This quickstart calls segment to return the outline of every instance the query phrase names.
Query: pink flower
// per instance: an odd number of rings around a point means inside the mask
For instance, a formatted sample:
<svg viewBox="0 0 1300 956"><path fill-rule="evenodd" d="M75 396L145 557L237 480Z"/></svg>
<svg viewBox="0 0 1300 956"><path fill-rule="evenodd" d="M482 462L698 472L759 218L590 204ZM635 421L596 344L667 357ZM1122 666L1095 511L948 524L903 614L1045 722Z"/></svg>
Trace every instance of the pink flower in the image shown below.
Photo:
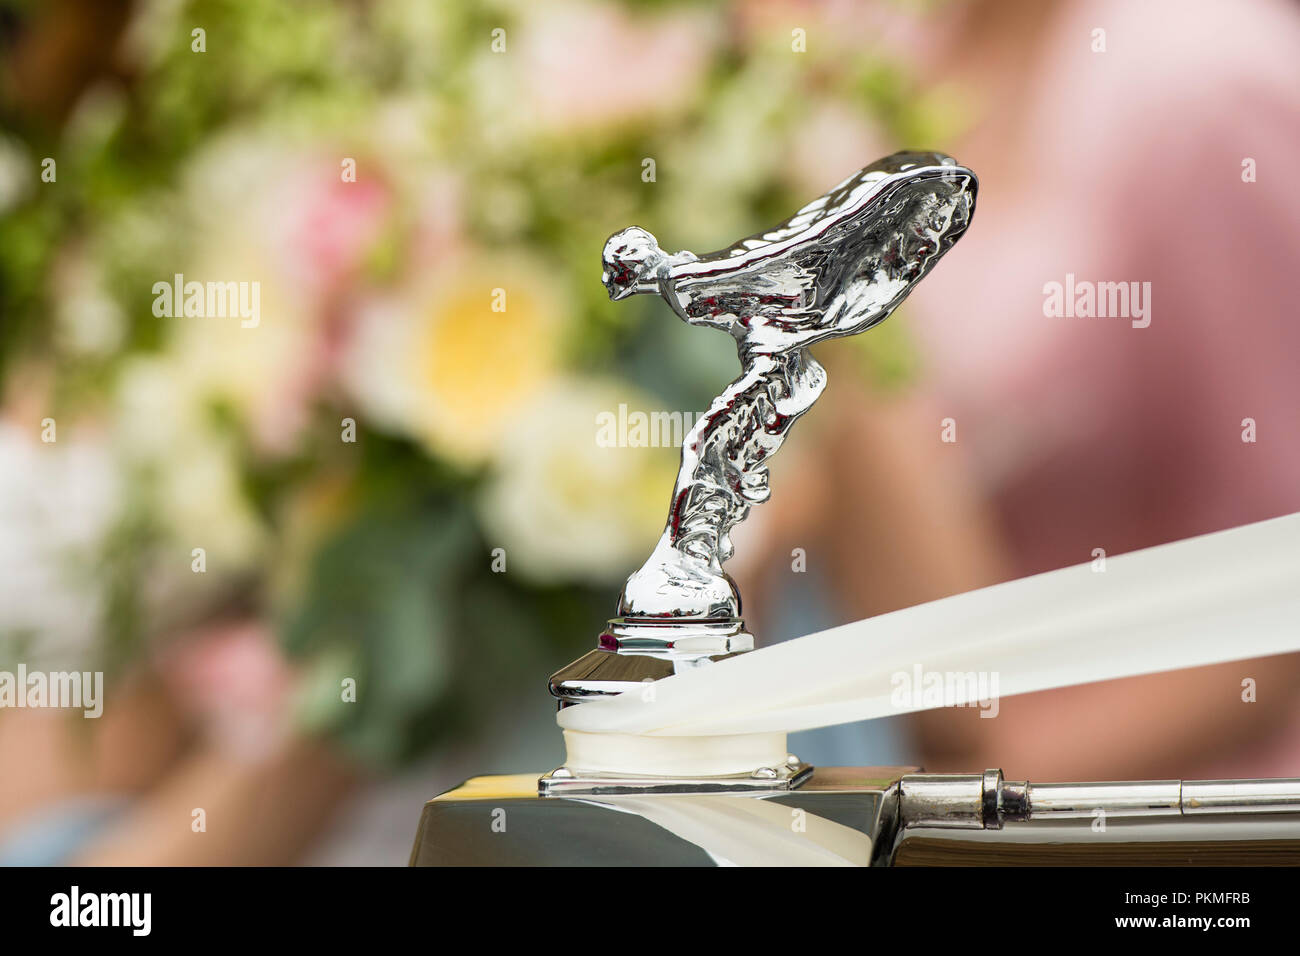
<svg viewBox="0 0 1300 956"><path fill-rule="evenodd" d="M282 188L271 225L285 274L308 293L325 301L351 284L388 221L394 204L392 192L382 176L365 167L365 158L358 159L359 170L356 182L343 181L341 159L310 158Z"/></svg>
<svg viewBox="0 0 1300 956"><path fill-rule="evenodd" d="M518 41L528 94L527 111L542 125L564 128L587 127L613 122L640 123L650 114L673 111L697 90L712 51L714 18L695 11L679 11L650 18L633 16L612 5L567 4L538 7L535 17L526 22Z"/></svg>
<svg viewBox="0 0 1300 956"><path fill-rule="evenodd" d="M254 759L273 750L289 731L289 707L295 678L268 628L256 621L225 623L182 639L161 652L159 666L176 699L198 718L214 741L234 754Z"/></svg>

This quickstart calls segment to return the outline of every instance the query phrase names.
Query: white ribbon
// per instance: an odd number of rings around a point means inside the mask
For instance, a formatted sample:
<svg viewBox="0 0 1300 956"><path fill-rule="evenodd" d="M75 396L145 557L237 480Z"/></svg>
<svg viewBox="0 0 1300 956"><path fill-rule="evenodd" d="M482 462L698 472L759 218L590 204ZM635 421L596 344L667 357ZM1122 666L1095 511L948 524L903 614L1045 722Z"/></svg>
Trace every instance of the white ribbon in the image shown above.
<svg viewBox="0 0 1300 956"><path fill-rule="evenodd" d="M1085 563L886 614L748 653L655 682L652 695L641 691L563 709L556 717L572 749L596 754L608 740L588 742L589 735L641 735L659 738L738 738L751 743L758 737L972 701L982 692L970 681L954 700L899 694L900 674L922 673L995 675L1002 696L1300 650L1300 513L1106 559L1103 571ZM694 773L701 773L700 754L727 750L728 740L698 741L680 743ZM672 753L657 753L639 772L674 772Z"/></svg>

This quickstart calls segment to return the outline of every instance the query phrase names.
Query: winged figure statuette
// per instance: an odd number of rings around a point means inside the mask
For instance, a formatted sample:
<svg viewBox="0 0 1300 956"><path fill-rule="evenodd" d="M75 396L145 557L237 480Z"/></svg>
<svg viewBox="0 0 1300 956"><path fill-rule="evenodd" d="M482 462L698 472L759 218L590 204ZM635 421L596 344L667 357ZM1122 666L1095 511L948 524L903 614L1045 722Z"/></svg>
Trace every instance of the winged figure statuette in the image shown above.
<svg viewBox="0 0 1300 956"><path fill-rule="evenodd" d="M970 225L978 184L973 172L940 153L896 153L866 167L774 228L707 255L662 252L654 236L635 225L613 235L604 246L602 278L612 300L635 294L657 293L686 323L725 330L736 339L742 370L684 438L681 463L664 532L648 561L629 578L619 599L619 614L628 621L715 621L740 619L740 595L721 565L733 554L728 532L769 494L766 461L777 451L794 421L811 407L826 386L826 374L807 349L820 340L862 332L885 320Z"/></svg>

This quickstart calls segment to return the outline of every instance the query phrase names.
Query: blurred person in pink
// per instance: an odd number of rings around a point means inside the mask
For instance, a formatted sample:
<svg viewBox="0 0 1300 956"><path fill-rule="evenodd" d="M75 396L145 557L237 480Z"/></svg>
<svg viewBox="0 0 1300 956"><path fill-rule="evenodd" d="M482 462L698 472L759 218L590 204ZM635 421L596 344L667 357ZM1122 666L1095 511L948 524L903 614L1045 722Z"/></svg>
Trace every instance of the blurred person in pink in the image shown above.
<svg viewBox="0 0 1300 956"><path fill-rule="evenodd" d="M1300 146L1300 8L1277 0L1235 3L973 2L964 5L918 74L970 96L969 131L955 142L936 144L981 176L979 207L967 239L917 291L900 317L923 351L923 381L906 396L862 393L827 358L831 380L822 416L810 416L801 463L774 476L773 509L760 548L781 556L797 545L822 556L845 618L865 617L1001 581L1150 546L1300 510L1300 338L1291 271L1300 257L1300 200L1287 171ZM1300 657L1292 656L1096 684L1004 700L997 720L980 720L975 709L946 709L909 718L914 751L931 771L1003 767L1013 777L1039 780L1300 775ZM1123 282L1131 300L1107 318L1059 305L1066 293ZM941 441L943 421L952 420L957 441Z"/></svg>

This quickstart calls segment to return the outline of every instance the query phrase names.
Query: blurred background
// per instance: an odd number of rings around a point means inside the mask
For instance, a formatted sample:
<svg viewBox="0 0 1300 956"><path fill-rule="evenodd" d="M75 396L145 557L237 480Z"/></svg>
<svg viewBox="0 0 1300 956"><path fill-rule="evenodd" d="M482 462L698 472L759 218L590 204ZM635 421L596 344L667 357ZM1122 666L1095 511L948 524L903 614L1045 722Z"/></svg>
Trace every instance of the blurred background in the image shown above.
<svg viewBox="0 0 1300 956"><path fill-rule="evenodd" d="M546 771L563 759L545 676L590 648L626 577L650 552L666 512L678 450L596 442L598 414L702 411L738 369L731 340L680 324L650 296L609 304L599 280L603 239L632 222L652 229L666 248L707 252L773 224L872 160L902 148L948 151L981 176L980 208L969 234L889 322L869 334L817 347L832 385L773 464L773 497L739 530L733 564L759 642L774 641L1012 578L1300 510L1300 348L1293 275L1300 253L1300 195L1287 171L1300 149L1300 7L1286 0L814 2L354 2L2 0L0 33L0 669L104 671L105 711L97 721L55 710L0 710L0 863L405 863L422 801L475 773ZM1002 769L1033 780L1300 775L1300 661L1284 657L1007 699L995 721L953 710L802 734L793 749L814 764L924 764L928 770ZM1068 280L1150 283L1148 322L1045 315L1045 286ZM256 309L206 316L161 302L159 283L257 283Z"/></svg>

